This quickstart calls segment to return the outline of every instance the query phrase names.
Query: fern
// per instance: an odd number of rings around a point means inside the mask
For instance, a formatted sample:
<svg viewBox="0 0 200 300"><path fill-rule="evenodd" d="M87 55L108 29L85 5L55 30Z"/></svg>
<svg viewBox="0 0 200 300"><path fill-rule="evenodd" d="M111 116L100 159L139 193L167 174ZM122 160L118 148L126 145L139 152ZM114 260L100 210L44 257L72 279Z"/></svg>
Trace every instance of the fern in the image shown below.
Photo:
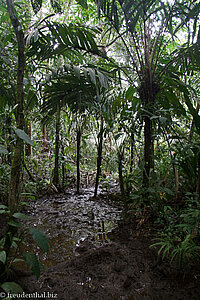
<svg viewBox="0 0 200 300"><path fill-rule="evenodd" d="M167 235L163 235L159 238L158 239L159 241L151 245L150 248L155 247L159 247L158 254L159 255L161 255L163 260L167 258L171 259L170 260L170 263L176 262L179 269L182 267L180 266L185 266L189 263L193 261L193 259L200 257L200 246L197 245L194 241L194 236L191 234L187 234L183 240L182 240L177 236L166 234Z"/></svg>

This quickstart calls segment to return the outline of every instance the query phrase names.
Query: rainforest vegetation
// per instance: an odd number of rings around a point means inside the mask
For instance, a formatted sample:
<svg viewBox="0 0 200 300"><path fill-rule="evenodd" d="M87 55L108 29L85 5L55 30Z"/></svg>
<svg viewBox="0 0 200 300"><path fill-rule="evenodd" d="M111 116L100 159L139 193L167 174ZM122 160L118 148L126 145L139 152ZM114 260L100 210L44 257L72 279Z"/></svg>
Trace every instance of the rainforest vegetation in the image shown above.
<svg viewBox="0 0 200 300"><path fill-rule="evenodd" d="M200 280L199 266L200 250L200 109L200 0L68 0L0 0L0 201L0 293L5 299L8 292L15 293L45 291L38 288L37 280L46 270L42 271L40 259L43 254L48 261L48 253L57 252L56 247L65 249L61 230L57 243L53 242L54 233L50 231L58 220L61 212L67 218L75 208L68 203L71 196L77 206L77 222L82 222L83 216L87 216L87 228L93 228L98 221L99 235L92 229L93 242L88 240L88 234L75 240L86 250L74 259L71 253L70 258L77 265L84 259L84 273L89 267L86 258L88 254L103 256L108 251L104 268L107 273L113 273L106 268L106 262L120 277L123 284L121 291L113 284L112 289L100 281L101 275L96 281L91 267L85 280L81 279L75 284L70 282L71 289L66 293L66 286L51 288L51 292L57 292L59 299L199 299L187 293L185 298L169 292L173 290L170 280L178 280L183 290L185 278L192 284L187 290L195 292ZM141 260L148 259L144 264L152 283L147 284L147 277L133 276L134 269L131 263L138 256ZM31 289L25 286L27 269L17 270L24 261L34 275ZM39 224L41 207L51 222L40 228ZM57 278L53 269L51 276L56 282L63 282L63 277ZM118 236L118 246L111 241L115 232ZM122 244L126 246L128 255L122 254ZM154 288L159 280L167 285ZM60 253L56 263L63 262L64 258ZM134 285L137 280L143 281L143 287ZM97 205L102 217L98 219L96 211ZM74 270L69 262L68 269L75 275ZM131 272L124 266L130 264L133 268ZM65 228L68 235L74 233ZM60 229L65 223L62 218ZM56 210L50 211L51 204ZM30 244L35 244L34 248L30 249ZM19 280L21 272L24 279ZM106 222L110 212L110 220Z"/></svg>

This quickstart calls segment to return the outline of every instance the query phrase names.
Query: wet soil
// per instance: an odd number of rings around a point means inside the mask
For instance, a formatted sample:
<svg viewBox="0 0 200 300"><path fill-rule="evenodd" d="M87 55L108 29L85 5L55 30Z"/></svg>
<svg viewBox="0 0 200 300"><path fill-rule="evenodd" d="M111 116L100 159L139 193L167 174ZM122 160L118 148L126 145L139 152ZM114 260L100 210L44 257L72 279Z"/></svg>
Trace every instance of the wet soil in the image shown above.
<svg viewBox="0 0 200 300"><path fill-rule="evenodd" d="M46 267L37 281L33 275L18 272L17 280L26 293L33 293L33 297L28 299L37 299L37 293L44 296L48 299L71 300L103 299L108 300L112 299L133 300L144 299L157 300L200 299L200 273L198 266L187 271L184 275L179 273L177 269L166 262L159 261L156 250L148 247L153 243L155 234L151 224L147 222L139 226L134 218L125 224L120 221L121 210L119 205L111 203L109 198L101 197L97 199L91 199L86 190L75 204L72 194L53 196L47 199L43 198L35 204L35 211L30 220L35 222L35 227L43 229L51 239L53 246L49 257L45 258L46 262ZM105 229L106 222L110 225Z"/></svg>
<svg viewBox="0 0 200 300"><path fill-rule="evenodd" d="M79 254L76 250L79 245L79 253L83 247L81 245L86 238L91 240L93 244L99 245L104 239L104 243L108 241L108 234L112 229L116 227L121 218L122 209L120 204L116 202L113 203L106 194L103 194L99 197L93 198L94 190L93 188L82 189L81 194L76 194L73 189L68 190L64 193L50 195L40 198L36 201L31 201L31 207L25 211L29 215L29 219L26 222L26 227L33 227L44 232L50 242L51 246L50 253L47 255L42 252L28 235L26 235L26 246L21 246L20 251L28 250L38 254L41 261L46 267L52 266Z"/></svg>

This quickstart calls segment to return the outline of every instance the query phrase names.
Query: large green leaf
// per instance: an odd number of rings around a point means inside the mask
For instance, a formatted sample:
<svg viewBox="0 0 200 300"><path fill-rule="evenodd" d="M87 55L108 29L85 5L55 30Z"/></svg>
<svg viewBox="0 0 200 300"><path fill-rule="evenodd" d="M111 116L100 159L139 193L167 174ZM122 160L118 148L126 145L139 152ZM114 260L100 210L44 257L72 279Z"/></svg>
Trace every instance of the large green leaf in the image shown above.
<svg viewBox="0 0 200 300"><path fill-rule="evenodd" d="M8 206L1 204L0 207L0 209L8 209Z"/></svg>
<svg viewBox="0 0 200 300"><path fill-rule="evenodd" d="M6 252L5 251L1 251L0 254L0 260L4 265L6 261Z"/></svg>
<svg viewBox="0 0 200 300"><path fill-rule="evenodd" d="M40 248L47 253L49 252L50 241L48 239L45 234L41 231L34 228L29 228L29 231L34 240L35 240Z"/></svg>
<svg viewBox="0 0 200 300"><path fill-rule="evenodd" d="M14 282L6 282L4 283L0 286L4 291L8 293L9 292L13 294L23 293L23 290L20 285Z"/></svg>
<svg viewBox="0 0 200 300"><path fill-rule="evenodd" d="M135 87L131 86L126 90L125 95L125 97L130 100L131 100L136 91Z"/></svg>
<svg viewBox="0 0 200 300"><path fill-rule="evenodd" d="M11 219L8 223L8 225L15 227L22 227L22 224L16 221L12 220Z"/></svg>
<svg viewBox="0 0 200 300"><path fill-rule="evenodd" d="M4 155L8 154L8 152L5 146L1 144L0 145L0 154L4 154Z"/></svg>
<svg viewBox="0 0 200 300"><path fill-rule="evenodd" d="M30 138L23 130L19 129L15 129L15 133L16 133L18 137L25 141L27 143L31 145L32 146L34 146L34 144L32 140Z"/></svg>
<svg viewBox="0 0 200 300"><path fill-rule="evenodd" d="M96 77L95 70L94 70L91 68L88 69L92 83L96 85Z"/></svg>
<svg viewBox="0 0 200 300"><path fill-rule="evenodd" d="M29 267L32 271L34 275L35 275L37 279L40 277L40 264L38 260L36 255L32 253L29 252L25 252L23 255L26 262Z"/></svg>
<svg viewBox="0 0 200 300"><path fill-rule="evenodd" d="M27 219L30 218L26 215L22 213L18 212L17 212L13 214L13 217L19 219Z"/></svg>

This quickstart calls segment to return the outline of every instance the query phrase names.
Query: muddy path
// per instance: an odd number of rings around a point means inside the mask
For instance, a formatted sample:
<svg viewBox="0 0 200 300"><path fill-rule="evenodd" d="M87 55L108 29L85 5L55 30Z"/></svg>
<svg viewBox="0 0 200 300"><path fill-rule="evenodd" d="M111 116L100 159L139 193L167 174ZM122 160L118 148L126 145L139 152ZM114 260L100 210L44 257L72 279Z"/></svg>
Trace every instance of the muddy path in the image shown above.
<svg viewBox="0 0 200 300"><path fill-rule="evenodd" d="M17 272L17 280L26 293L32 293L33 297L28 299L38 299L34 293L44 296L48 299L71 300L90 300L103 299L108 300L112 299L133 300L143 299L156 300L164 299L168 300L199 299L200 291L200 273L197 266L183 276L179 276L177 269L166 262L159 261L155 250L150 249L154 235L150 224L145 224L139 228L134 219L126 225L120 221L121 207L103 196L92 200L92 190L86 190L80 195L74 195L73 190L66 194L53 195L39 199L31 208L29 222L37 228L43 230L51 240L52 248L48 256L39 255L46 267L37 281L33 275Z"/></svg>
<svg viewBox="0 0 200 300"><path fill-rule="evenodd" d="M53 266L74 256L78 255L82 248L82 244L85 239L91 240L94 245L98 245L109 242L108 233L117 226L121 218L122 208L119 203L113 203L105 193L94 199L93 196L93 188L83 189L78 196L72 189L62 194L55 194L42 197L37 200L30 203L31 207L26 210L26 214L28 214L29 218L26 222L26 227L33 227L45 233L49 240L51 245L50 251L47 255L41 252L39 249L27 235L25 235L26 241L26 246L20 248L20 251L33 251L38 254L42 263L47 267Z"/></svg>

